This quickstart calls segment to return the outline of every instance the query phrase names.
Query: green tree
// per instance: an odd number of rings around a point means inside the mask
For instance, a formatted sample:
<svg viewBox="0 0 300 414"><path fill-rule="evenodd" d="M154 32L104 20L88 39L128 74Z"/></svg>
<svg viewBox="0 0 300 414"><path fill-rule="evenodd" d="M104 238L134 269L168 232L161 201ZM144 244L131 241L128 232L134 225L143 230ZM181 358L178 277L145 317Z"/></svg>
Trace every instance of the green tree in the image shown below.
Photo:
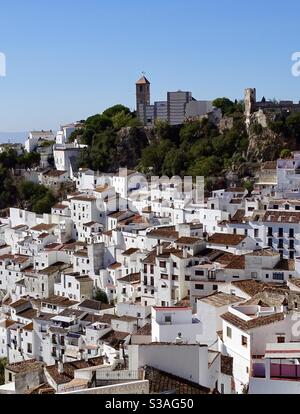
<svg viewBox="0 0 300 414"><path fill-rule="evenodd" d="M95 133L99 133L104 131L108 128L109 128L113 127L113 123L111 119L108 117L104 115L97 114L88 118L86 121L86 128L89 129L93 130Z"/></svg>
<svg viewBox="0 0 300 414"><path fill-rule="evenodd" d="M234 102L233 102L229 99L225 97L221 98L218 98L213 101L213 106L215 106L217 108L221 109L223 115L227 115L231 114L235 106Z"/></svg>
<svg viewBox="0 0 300 414"><path fill-rule="evenodd" d="M300 138L300 113L294 113L290 115L289 115L286 120L286 124L289 130L291 136L295 137L298 142L299 142Z"/></svg>
<svg viewBox="0 0 300 414"><path fill-rule="evenodd" d="M97 301L98 301L102 303L107 304L109 303L108 298L106 292L98 288L96 292L95 293L94 299Z"/></svg>
<svg viewBox="0 0 300 414"><path fill-rule="evenodd" d="M120 104L117 104L107 109L103 112L103 116L110 118L112 118L116 116L116 115L120 113L124 113L126 115L132 115L132 114L129 108L124 106Z"/></svg>
<svg viewBox="0 0 300 414"><path fill-rule="evenodd" d="M214 177L218 174L219 174L223 167L223 160L216 156L212 156L204 158L203 158L199 160L194 164L190 166L188 173L188 175L190 175L194 177L199 176L210 177L210 176Z"/></svg>
<svg viewBox="0 0 300 414"><path fill-rule="evenodd" d="M9 361L5 358L1 358L0 361L0 385L4 385L5 381L5 367L7 366L8 362Z"/></svg>
<svg viewBox="0 0 300 414"><path fill-rule="evenodd" d="M181 142L186 143L192 144L196 142L200 137L203 137L203 132L201 131L202 123L199 121L191 121L183 125L180 131L180 138Z"/></svg>
<svg viewBox="0 0 300 414"><path fill-rule="evenodd" d="M290 158L292 154L291 150L287 149L283 149L280 153L280 158L284 159L286 158Z"/></svg>

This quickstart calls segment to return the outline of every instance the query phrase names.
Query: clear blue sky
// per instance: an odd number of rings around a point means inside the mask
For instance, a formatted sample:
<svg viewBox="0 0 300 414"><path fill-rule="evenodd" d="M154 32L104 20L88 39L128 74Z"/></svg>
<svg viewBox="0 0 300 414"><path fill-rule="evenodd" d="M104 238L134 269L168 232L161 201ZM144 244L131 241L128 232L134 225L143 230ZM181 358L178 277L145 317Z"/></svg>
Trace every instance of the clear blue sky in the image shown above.
<svg viewBox="0 0 300 414"><path fill-rule="evenodd" d="M0 78L0 131L24 131L43 128L57 128L59 124L75 121L99 112L112 104L122 103L134 109L135 101L134 83L144 70L152 83L152 100L164 99L168 90L191 90L197 99L212 99L219 96L241 99L245 87L256 87L259 95L271 98L300 100L300 78L291 77L291 54L300 50L300 0L216 0L212 1L202 0L104 0L43 0L0 0L0 51L7 55L7 78Z"/></svg>

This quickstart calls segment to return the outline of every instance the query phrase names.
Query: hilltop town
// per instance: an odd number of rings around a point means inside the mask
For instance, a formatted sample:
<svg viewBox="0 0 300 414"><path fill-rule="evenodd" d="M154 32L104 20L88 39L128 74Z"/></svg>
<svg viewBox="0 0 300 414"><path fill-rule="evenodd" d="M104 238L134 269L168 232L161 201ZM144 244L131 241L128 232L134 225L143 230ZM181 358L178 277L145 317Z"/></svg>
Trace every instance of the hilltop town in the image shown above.
<svg viewBox="0 0 300 414"><path fill-rule="evenodd" d="M257 100L256 89L246 89L244 102L232 102L224 98L214 101L196 100L190 91L167 92L167 100L151 103L150 82L144 75L136 84L136 109L134 113L120 105L87 120L61 126L60 131L32 131L25 143L0 145L1 176L10 175L9 187L2 188L0 223L0 364L3 368L0 394L217 394L298 393L300 346L299 316L300 312L300 154L297 150L298 141L300 105L289 101ZM167 156L172 135L180 138L180 154L173 148L172 156L156 164L160 154ZM13 188L22 195L14 205L15 192L8 189ZM189 150L195 156L180 163ZM170 178L153 177L167 171ZM216 163L205 164L208 157ZM208 180L215 171L215 181ZM185 172L194 177L184 179Z"/></svg>

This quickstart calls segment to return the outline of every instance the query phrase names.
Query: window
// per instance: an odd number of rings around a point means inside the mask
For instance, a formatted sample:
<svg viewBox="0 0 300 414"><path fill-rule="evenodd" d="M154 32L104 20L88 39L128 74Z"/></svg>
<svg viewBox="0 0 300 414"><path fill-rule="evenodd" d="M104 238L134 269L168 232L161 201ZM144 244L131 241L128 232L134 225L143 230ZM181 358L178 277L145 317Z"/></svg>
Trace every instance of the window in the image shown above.
<svg viewBox="0 0 300 414"><path fill-rule="evenodd" d="M175 262L173 262L173 267L176 268L177 268L177 263Z"/></svg>
<svg viewBox="0 0 300 414"><path fill-rule="evenodd" d="M173 282L174 281L178 281L178 276L174 275L172 277Z"/></svg>
<svg viewBox="0 0 300 414"><path fill-rule="evenodd" d="M162 268L166 268L166 262L164 261L160 261L159 265L161 269Z"/></svg>
<svg viewBox="0 0 300 414"><path fill-rule="evenodd" d="M202 271L198 270L196 270L195 273L196 276L204 276L204 271L200 270Z"/></svg>
<svg viewBox="0 0 300 414"><path fill-rule="evenodd" d="M248 338L244 336L242 336L242 346L247 347L248 345Z"/></svg>
<svg viewBox="0 0 300 414"><path fill-rule="evenodd" d="M257 238L259 237L259 231L260 230L256 229L254 231L254 237Z"/></svg>
<svg viewBox="0 0 300 414"><path fill-rule="evenodd" d="M144 268L144 273L147 273L147 265L145 263Z"/></svg>
<svg viewBox="0 0 300 414"><path fill-rule="evenodd" d="M226 336L231 339L232 337L232 329L229 327L227 327L227 329Z"/></svg>
<svg viewBox="0 0 300 414"><path fill-rule="evenodd" d="M204 290L204 285L202 284L196 284L195 287L196 290Z"/></svg>
<svg viewBox="0 0 300 414"><path fill-rule="evenodd" d="M172 323L172 319L171 315L165 315L165 323Z"/></svg>
<svg viewBox="0 0 300 414"><path fill-rule="evenodd" d="M277 343L281 344L284 343L285 343L285 336L278 336L277 339Z"/></svg>
<svg viewBox="0 0 300 414"><path fill-rule="evenodd" d="M279 228L278 233L278 235L280 238L283 237L283 228Z"/></svg>
<svg viewBox="0 0 300 414"><path fill-rule="evenodd" d="M281 273L273 273L273 280L283 281L284 279L284 274L283 272Z"/></svg>
<svg viewBox="0 0 300 414"><path fill-rule="evenodd" d="M190 276L185 276L185 281L190 281Z"/></svg>
<svg viewBox="0 0 300 414"><path fill-rule="evenodd" d="M218 285L213 285L213 290L216 291L218 290Z"/></svg>

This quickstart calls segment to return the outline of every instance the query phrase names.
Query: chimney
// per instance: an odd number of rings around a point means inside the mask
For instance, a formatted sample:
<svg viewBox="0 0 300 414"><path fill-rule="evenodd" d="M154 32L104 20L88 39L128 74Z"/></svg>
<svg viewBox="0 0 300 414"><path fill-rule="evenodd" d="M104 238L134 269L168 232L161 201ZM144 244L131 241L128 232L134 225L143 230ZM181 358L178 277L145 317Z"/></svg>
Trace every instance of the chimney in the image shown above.
<svg viewBox="0 0 300 414"><path fill-rule="evenodd" d="M186 259L188 258L188 253L186 248L183 248L183 258Z"/></svg>
<svg viewBox="0 0 300 414"><path fill-rule="evenodd" d="M158 256L160 253L160 244L158 244L156 248L156 252Z"/></svg>
<svg viewBox="0 0 300 414"><path fill-rule="evenodd" d="M64 364L62 362L58 362L58 366L57 370L58 368L58 373L61 374L65 373L64 372Z"/></svg>
<svg viewBox="0 0 300 414"><path fill-rule="evenodd" d="M183 344L183 342L184 342L182 338L182 334L180 333L178 333L178 336L175 341L176 344Z"/></svg>

